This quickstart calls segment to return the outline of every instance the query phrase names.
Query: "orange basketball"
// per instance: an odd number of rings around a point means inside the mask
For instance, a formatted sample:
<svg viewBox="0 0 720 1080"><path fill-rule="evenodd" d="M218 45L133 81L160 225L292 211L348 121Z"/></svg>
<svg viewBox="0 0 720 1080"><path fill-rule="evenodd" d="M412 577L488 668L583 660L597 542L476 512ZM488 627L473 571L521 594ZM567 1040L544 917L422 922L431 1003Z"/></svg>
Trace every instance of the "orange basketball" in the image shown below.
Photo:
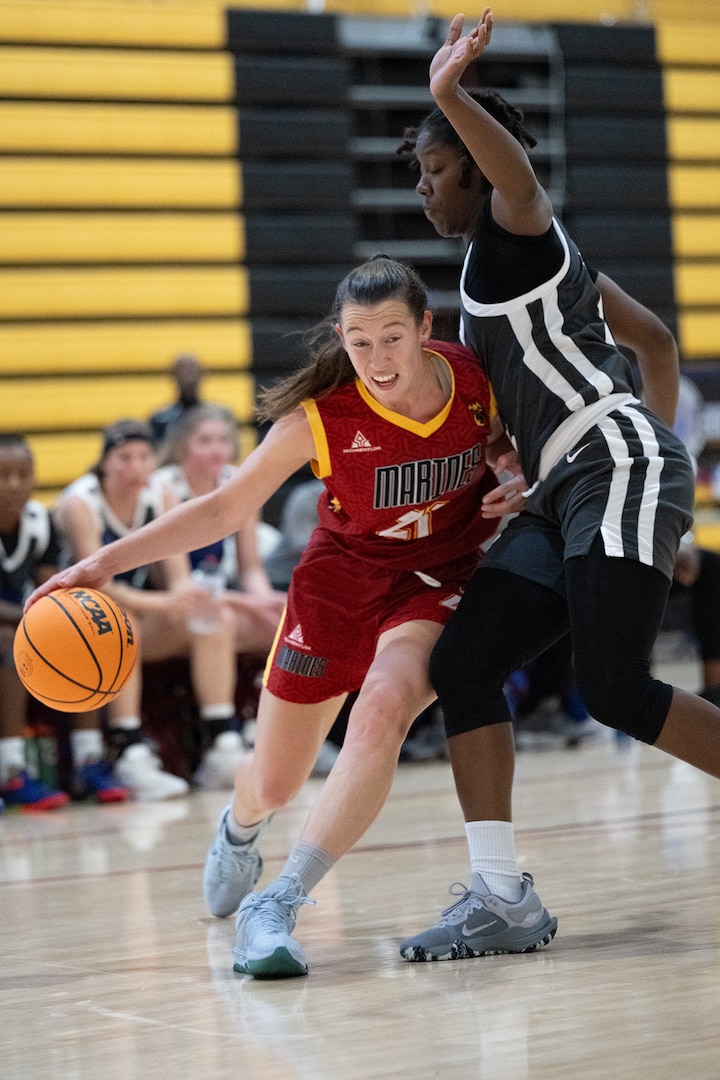
<svg viewBox="0 0 720 1080"><path fill-rule="evenodd" d="M31 694L46 705L65 712L85 712L104 705L116 696L129 678L137 658L137 636L129 615L104 593L92 589L72 588L49 593L36 602L24 616L16 631L14 642L14 662L20 679Z"/></svg>

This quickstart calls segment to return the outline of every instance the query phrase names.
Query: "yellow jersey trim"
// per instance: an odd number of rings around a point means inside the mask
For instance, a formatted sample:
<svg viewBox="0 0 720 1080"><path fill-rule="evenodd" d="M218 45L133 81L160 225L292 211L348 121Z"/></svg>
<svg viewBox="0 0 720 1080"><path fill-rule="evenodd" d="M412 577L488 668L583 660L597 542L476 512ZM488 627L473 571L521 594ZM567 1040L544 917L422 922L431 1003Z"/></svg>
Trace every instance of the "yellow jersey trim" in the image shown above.
<svg viewBox="0 0 720 1080"><path fill-rule="evenodd" d="M315 446L316 458L310 462L314 475L319 479L329 476L332 472L329 448L324 426L314 399L305 399L301 403L309 422Z"/></svg>

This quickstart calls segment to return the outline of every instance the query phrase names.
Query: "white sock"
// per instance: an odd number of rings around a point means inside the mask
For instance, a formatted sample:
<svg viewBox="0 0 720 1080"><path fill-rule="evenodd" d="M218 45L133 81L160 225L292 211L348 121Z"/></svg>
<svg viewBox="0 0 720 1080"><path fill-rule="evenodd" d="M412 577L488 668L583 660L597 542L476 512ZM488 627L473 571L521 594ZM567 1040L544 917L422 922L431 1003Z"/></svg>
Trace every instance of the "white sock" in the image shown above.
<svg viewBox="0 0 720 1080"><path fill-rule="evenodd" d="M0 781L5 782L11 772L26 770L25 745L25 739L21 736L0 738Z"/></svg>
<svg viewBox="0 0 720 1080"><path fill-rule="evenodd" d="M124 730L134 730L141 727L141 718L138 716L130 716L126 717L112 717L109 723L110 727L123 729Z"/></svg>
<svg viewBox="0 0 720 1080"><path fill-rule="evenodd" d="M199 710L201 719L208 721L215 720L228 720L234 718L235 714L235 709L233 704L229 703L218 703L209 705L201 706Z"/></svg>
<svg viewBox="0 0 720 1080"><path fill-rule="evenodd" d="M509 822L499 821L479 821L465 823L472 872L481 876L490 892L508 901L516 901L520 899L522 888L522 878L515 851L513 824Z"/></svg>
<svg viewBox="0 0 720 1080"><path fill-rule="evenodd" d="M73 761L76 766L80 766L93 759L100 760L103 756L103 740L101 731L97 729L78 729L70 732L70 739Z"/></svg>

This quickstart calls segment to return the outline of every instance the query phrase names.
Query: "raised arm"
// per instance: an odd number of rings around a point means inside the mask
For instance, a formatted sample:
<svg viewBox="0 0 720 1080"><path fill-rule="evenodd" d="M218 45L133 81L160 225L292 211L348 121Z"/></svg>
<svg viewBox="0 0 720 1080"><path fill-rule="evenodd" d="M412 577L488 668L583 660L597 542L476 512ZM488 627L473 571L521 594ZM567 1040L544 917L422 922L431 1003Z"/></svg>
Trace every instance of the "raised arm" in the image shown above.
<svg viewBox="0 0 720 1080"><path fill-rule="evenodd" d="M651 311L624 291L620 286L605 274L599 273L595 283L601 294L605 318L617 343L633 350L636 357L642 380L645 401L648 407L670 427L674 425L679 393L679 360L676 340L669 328Z"/></svg>
<svg viewBox="0 0 720 1080"><path fill-rule="evenodd" d="M115 575L139 566L153 563L173 555L197 549L239 531L259 510L272 493L291 475L315 456L311 429L303 410L299 409L277 421L265 438L240 467L232 479L210 494L192 499L170 510L142 528L96 551L69 568L55 575L31 595L27 606L54 589L79 586L99 588Z"/></svg>
<svg viewBox="0 0 720 1080"><path fill-rule="evenodd" d="M510 232L526 235L538 235L546 231L552 221L552 208L549 198L539 183L523 146L460 86L460 80L467 67L482 55L490 40L493 23L492 11L487 7L475 28L462 37L464 15L458 14L452 19L446 40L434 57L430 67L430 89L435 101L450 122L492 188L492 213L497 223Z"/></svg>

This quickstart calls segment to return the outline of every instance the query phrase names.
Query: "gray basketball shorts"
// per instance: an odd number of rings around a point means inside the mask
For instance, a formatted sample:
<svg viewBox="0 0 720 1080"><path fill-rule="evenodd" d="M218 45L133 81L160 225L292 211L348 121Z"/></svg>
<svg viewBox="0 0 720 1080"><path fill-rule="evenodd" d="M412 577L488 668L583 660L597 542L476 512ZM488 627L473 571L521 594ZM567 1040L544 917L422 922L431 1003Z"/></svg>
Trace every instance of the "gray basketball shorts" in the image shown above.
<svg viewBox="0 0 720 1080"><path fill-rule="evenodd" d="M599 532L607 556L634 560L658 569L671 582L679 540L691 526L694 501L694 472L685 447L669 429L643 406L630 404L601 419L561 459L528 498L526 511L511 521L485 555L479 568L498 568L523 576L564 594L564 560L587 554Z"/></svg>

